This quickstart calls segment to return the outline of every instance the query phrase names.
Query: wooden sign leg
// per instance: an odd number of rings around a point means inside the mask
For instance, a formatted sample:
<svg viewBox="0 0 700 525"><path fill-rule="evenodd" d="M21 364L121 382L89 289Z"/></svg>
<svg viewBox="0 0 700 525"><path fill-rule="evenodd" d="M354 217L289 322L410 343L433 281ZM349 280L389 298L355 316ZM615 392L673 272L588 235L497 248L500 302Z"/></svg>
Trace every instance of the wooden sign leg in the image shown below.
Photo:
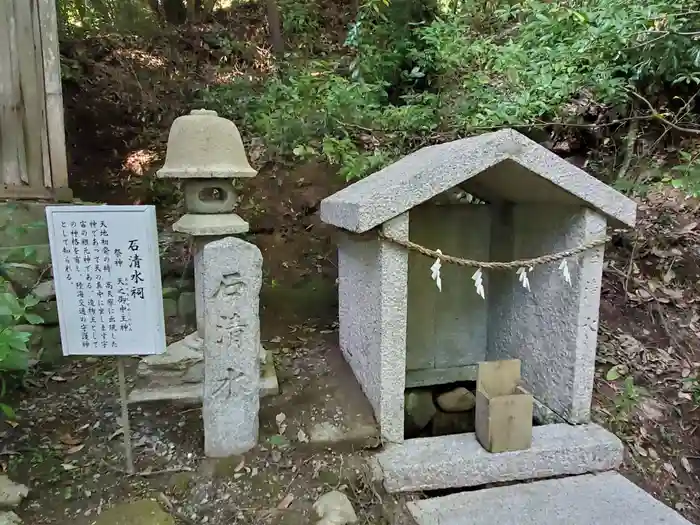
<svg viewBox="0 0 700 525"><path fill-rule="evenodd" d="M132 451L130 429L127 396L127 387L125 373L125 357L118 357L118 368L119 384L121 408L121 423L123 435L126 463L126 472L131 475L135 473Z"/></svg>

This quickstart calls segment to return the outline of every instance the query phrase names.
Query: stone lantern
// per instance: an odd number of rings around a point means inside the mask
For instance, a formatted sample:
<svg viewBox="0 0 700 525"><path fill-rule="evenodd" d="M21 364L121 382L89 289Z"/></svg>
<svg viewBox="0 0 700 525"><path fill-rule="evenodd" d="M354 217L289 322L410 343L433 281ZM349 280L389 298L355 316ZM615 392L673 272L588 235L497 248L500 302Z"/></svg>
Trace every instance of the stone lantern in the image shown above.
<svg viewBox="0 0 700 525"><path fill-rule="evenodd" d="M172 227L176 231L199 237L224 236L248 232L248 224L234 212L237 201L233 183L233 179L254 177L257 173L248 163L239 131L233 122L218 116L216 112L202 109L193 111L188 115L175 119L170 131L165 164L157 173L158 178L177 178L183 180L186 214Z"/></svg>
<svg viewBox="0 0 700 525"><path fill-rule="evenodd" d="M199 347L203 336L203 320L204 310L201 294L201 261L199 255L203 246L215 239L231 235L242 234L249 231L249 224L235 212L237 201L234 185L234 178L254 177L257 173L248 162L240 134L233 122L218 116L215 111L201 109L192 111L189 115L179 117L174 121L169 134L165 164L157 173L157 178L177 178L183 181L186 214L173 225L174 231L194 236L195 287L196 297L197 335L185 339Z"/></svg>
<svg viewBox="0 0 700 525"><path fill-rule="evenodd" d="M278 394L278 385L272 359L268 359L260 343L258 305L262 258L256 246L232 237L249 231L249 224L235 213L238 201L233 179L254 177L257 173L248 162L239 131L233 122L218 116L215 111L201 109L176 119L171 127L164 166L157 173L158 178L177 178L183 181L186 214L173 225L173 230L193 236L197 331L170 345L164 354L143 359L139 366L139 376L150 378L150 387L131 392L131 402L162 400L203 400L205 420L205 452L215 457L245 451L257 437L257 417L258 395ZM250 391L256 393L244 412L235 413L232 396L223 401L218 394L225 382L229 393L241 390L237 407L247 406L244 399ZM238 437L217 427L226 420L244 433ZM231 420L249 417L254 410L255 421ZM250 362L251 351L255 353L255 363ZM208 428L207 413L212 414Z"/></svg>

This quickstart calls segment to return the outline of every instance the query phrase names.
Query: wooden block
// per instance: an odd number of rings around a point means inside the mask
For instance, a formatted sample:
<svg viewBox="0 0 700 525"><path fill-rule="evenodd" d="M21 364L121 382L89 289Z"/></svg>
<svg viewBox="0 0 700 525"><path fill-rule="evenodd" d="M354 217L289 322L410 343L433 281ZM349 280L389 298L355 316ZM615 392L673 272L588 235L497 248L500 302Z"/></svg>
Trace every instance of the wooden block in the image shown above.
<svg viewBox="0 0 700 525"><path fill-rule="evenodd" d="M533 397L519 386L520 376L520 360L479 363L476 397L475 418L476 435L478 440L485 449L494 453L527 449L532 445Z"/></svg>
<svg viewBox="0 0 700 525"><path fill-rule="evenodd" d="M491 396L496 396L509 394L513 393L520 381L521 373L521 361L517 359L512 360L492 361L482 362L478 364L477 383L477 389L487 390Z"/></svg>

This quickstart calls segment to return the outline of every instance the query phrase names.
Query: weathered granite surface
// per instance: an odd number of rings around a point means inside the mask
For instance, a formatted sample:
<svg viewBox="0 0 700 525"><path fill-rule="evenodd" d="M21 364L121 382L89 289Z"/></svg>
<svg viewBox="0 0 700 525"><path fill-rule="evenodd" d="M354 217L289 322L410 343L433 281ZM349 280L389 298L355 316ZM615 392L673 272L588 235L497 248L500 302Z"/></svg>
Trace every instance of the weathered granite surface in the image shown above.
<svg viewBox="0 0 700 525"><path fill-rule="evenodd" d="M530 291L523 288L514 272L491 272L487 299L489 306L487 360L518 358L522 363L522 376L526 387L540 402L570 423L584 423L589 420L594 376L603 257L603 246L567 259L571 277L571 285L565 282L558 264L536 266L529 274ZM563 251L606 236L606 221L601 215L589 210L558 206L515 205L502 207L494 220L493 233L492 260L517 260Z"/></svg>
<svg viewBox="0 0 700 525"><path fill-rule="evenodd" d="M203 274L201 278L204 303L204 337L205 367L203 409L205 444L205 455L212 457L224 457L245 452L256 445L259 422L260 342L259 296L262 280L262 255L256 246L234 237L228 237L208 244L202 249L201 257Z"/></svg>
<svg viewBox="0 0 700 525"><path fill-rule="evenodd" d="M338 260L339 276L339 313L340 321L339 334L341 350L373 408L381 430L382 440L389 442L402 442L404 434L403 421L406 361L407 287L408 254L404 249L376 240L356 239L349 236L341 243ZM383 225L383 230L389 234L404 238L408 237L408 214L395 218Z"/></svg>
<svg viewBox="0 0 700 525"><path fill-rule="evenodd" d="M616 472L607 472L597 475L585 475L498 487L411 502L407 504L410 513L419 525L550 525L554 524L583 525L690 525L689 521Z"/></svg>
<svg viewBox="0 0 700 525"><path fill-rule="evenodd" d="M248 163L239 130L232 121L218 116L214 110L198 109L187 115L179 117L173 122L169 134L165 165L156 173L159 178L219 178L252 177L257 173Z"/></svg>
<svg viewBox="0 0 700 525"><path fill-rule="evenodd" d="M573 475L614 469L621 463L623 455L623 445L617 437L596 424L576 426L565 424L553 424L533 428L533 441L530 449L503 453L489 453L479 444L474 433L407 440L402 445L391 445L375 456L384 474L384 485L389 492L405 492L478 486L491 483L525 480L564 475Z"/></svg>
<svg viewBox="0 0 700 525"><path fill-rule="evenodd" d="M437 145L426 147L322 200L320 208L321 218L325 222L353 232L365 232L458 185L486 200L504 200L517 203L551 203L573 206L588 206L598 210L615 222L630 226L634 226L636 214L635 202L511 128Z"/></svg>

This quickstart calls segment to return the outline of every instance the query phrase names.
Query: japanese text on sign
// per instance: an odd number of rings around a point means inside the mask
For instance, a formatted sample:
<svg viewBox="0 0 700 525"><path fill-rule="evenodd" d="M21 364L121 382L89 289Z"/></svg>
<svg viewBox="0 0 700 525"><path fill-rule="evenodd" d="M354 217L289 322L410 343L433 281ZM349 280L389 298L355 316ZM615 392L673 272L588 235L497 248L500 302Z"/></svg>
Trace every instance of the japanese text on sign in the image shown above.
<svg viewBox="0 0 700 525"><path fill-rule="evenodd" d="M163 312L155 215L153 208L148 206L47 206L47 215L64 355L140 355L160 353L164 350Z"/></svg>

